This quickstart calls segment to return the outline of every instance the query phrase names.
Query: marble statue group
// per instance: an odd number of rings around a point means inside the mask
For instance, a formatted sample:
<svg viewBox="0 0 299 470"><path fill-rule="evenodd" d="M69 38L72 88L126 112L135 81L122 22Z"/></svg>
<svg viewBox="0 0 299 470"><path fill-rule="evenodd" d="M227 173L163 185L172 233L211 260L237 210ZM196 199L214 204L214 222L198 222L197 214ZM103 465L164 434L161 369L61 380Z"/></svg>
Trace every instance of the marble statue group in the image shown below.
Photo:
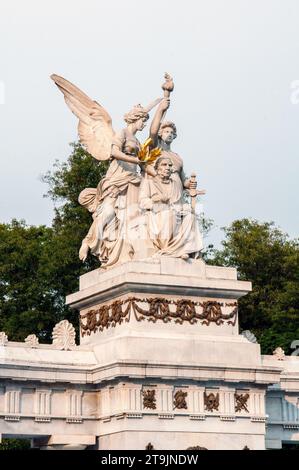
<svg viewBox="0 0 299 470"><path fill-rule="evenodd" d="M185 259L199 257L203 246L195 205L196 196L205 192L197 190L195 174L188 178L184 174L182 158L170 148L178 133L174 123L164 119L170 104L170 95L174 87L172 78L165 73L165 81L162 86L164 96L156 100L146 107L137 105L124 115L126 127L119 132L114 132L110 115L98 102L94 101L70 82L56 75L50 76L63 94L67 105L79 119L78 132L82 144L93 157L100 161L109 160L110 164L105 177L101 180L96 188L84 188L79 195L79 203L92 214L92 224L82 243L79 253L80 260L85 261L89 252L98 258L103 269L130 260L167 256ZM156 110L150 125L149 136L145 143L141 144L135 135L144 129L149 118L149 113L154 107Z"/></svg>

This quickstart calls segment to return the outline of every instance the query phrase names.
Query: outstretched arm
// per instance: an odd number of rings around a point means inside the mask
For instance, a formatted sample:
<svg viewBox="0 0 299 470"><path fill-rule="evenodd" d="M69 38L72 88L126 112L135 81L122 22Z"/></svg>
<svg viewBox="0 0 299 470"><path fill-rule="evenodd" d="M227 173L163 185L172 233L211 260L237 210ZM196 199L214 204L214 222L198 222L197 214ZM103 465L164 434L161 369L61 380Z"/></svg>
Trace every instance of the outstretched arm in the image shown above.
<svg viewBox="0 0 299 470"><path fill-rule="evenodd" d="M161 122L164 117L166 112L169 107L170 103L170 99L168 98L164 98L159 105L156 111L151 124L150 129L150 137L152 140L152 146L156 148L158 141L158 134Z"/></svg>

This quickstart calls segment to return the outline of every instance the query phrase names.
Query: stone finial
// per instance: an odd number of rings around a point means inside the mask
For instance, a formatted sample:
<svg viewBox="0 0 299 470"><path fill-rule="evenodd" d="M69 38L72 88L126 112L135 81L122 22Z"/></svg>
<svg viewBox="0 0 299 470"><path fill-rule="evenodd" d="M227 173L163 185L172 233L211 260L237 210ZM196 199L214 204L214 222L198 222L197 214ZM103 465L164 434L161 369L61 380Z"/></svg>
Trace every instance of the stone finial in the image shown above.
<svg viewBox="0 0 299 470"><path fill-rule="evenodd" d="M253 333L249 330L245 330L241 333L249 342L256 343L257 343L257 339Z"/></svg>
<svg viewBox="0 0 299 470"><path fill-rule="evenodd" d="M8 342L8 338L5 332L0 332L0 346L5 346Z"/></svg>
<svg viewBox="0 0 299 470"><path fill-rule="evenodd" d="M75 329L71 323L67 320L63 320L54 326L52 334L53 344L59 349L64 350L68 350L75 346Z"/></svg>
<svg viewBox="0 0 299 470"><path fill-rule="evenodd" d="M25 341L26 345L32 348L34 348L38 347L39 343L39 339L38 338L35 334L29 334L25 339Z"/></svg>
<svg viewBox="0 0 299 470"><path fill-rule="evenodd" d="M281 347L277 347L273 352L273 357L274 355L277 360L284 360L285 356L285 352L284 351Z"/></svg>

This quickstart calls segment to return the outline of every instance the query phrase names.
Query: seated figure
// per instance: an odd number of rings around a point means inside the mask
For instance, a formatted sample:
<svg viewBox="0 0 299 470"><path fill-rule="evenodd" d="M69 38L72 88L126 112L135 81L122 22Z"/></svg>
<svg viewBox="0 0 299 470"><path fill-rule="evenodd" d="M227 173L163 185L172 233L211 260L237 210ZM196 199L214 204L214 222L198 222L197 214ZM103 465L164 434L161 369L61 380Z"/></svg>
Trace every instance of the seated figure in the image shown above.
<svg viewBox="0 0 299 470"><path fill-rule="evenodd" d="M172 176L173 163L169 157L161 157L157 159L155 164L156 176L144 178L141 184L139 194L139 207L145 213L144 226L139 228L145 243L151 246L150 252L155 256L161 256L180 257L187 260L191 255L194 258L199 257L200 252L203 248L202 238L200 233L199 226L195 213L191 209L190 205L185 202L183 197L182 184L178 185L176 181Z"/></svg>

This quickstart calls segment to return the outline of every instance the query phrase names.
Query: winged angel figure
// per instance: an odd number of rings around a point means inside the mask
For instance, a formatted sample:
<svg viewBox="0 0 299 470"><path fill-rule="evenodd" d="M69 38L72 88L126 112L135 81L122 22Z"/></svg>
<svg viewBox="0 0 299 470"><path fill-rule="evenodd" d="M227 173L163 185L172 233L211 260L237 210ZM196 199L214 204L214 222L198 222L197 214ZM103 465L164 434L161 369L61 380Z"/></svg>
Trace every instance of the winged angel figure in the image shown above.
<svg viewBox="0 0 299 470"><path fill-rule="evenodd" d="M69 108L79 119L78 132L81 143L94 158L100 161L110 160L110 164L105 177L101 180L96 188L86 188L79 195L79 203L92 213L93 222L82 243L79 253L80 260L85 261L89 251L101 261L102 267L106 267L130 260L134 257L134 220L138 214L138 193L142 176L146 173L154 176L155 172L152 165L148 164L159 154L159 150L150 148L151 142L149 138L143 147L136 137L136 133L143 130L149 117L149 112L155 105L159 104L152 123L158 126L169 105L168 97L158 99L145 108L138 104L123 116L127 126L118 133L114 132L110 115L98 102L91 99L77 87L65 79L55 74L51 77L64 96L65 101Z"/></svg>

